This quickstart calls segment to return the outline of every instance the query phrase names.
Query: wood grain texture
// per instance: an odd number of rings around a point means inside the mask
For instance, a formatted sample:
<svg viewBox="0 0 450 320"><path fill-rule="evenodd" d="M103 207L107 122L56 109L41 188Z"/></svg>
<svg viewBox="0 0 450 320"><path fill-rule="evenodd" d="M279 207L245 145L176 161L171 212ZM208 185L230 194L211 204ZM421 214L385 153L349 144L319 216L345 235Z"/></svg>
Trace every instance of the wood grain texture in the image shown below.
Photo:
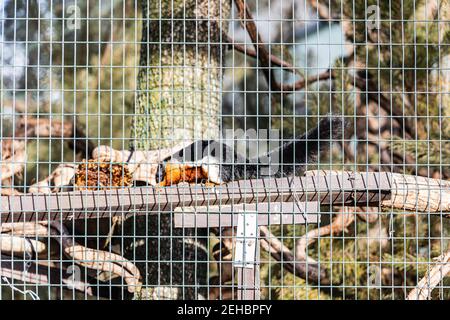
<svg viewBox="0 0 450 320"><path fill-rule="evenodd" d="M446 213L450 212L450 181L428 178L419 176L405 175L394 173L392 175L392 194L390 200L381 201L381 205L385 207L411 211L437 213L443 212Z"/></svg>
<svg viewBox="0 0 450 320"><path fill-rule="evenodd" d="M450 182L422 177L388 173L360 172L361 173L339 172L326 175L288 178L273 178L238 181L212 188L199 185L179 185L165 188L143 187L109 190L64 192L49 194L25 194L6 196L0 196L0 221L5 222L54 220L59 219L67 220L115 216L146 215L150 213L172 212L176 207L191 207L253 203L305 201L317 201L323 204L344 205L373 206L436 214L441 212L446 213L450 212Z"/></svg>
<svg viewBox="0 0 450 320"><path fill-rule="evenodd" d="M391 190L390 175L383 173L363 173L353 174L345 173L341 175L329 175L286 178L275 178L238 181L212 188L199 185L179 185L165 188L143 187L109 190L65 192L50 194L29 194L6 196L0 196L0 206L1 222L57 220L61 219L66 220L105 217L115 216L146 215L150 213L172 212L175 208L180 207L204 206L267 202L318 201L323 204L350 205L376 205L381 201L389 199Z"/></svg>
<svg viewBox="0 0 450 320"><path fill-rule="evenodd" d="M431 299L431 293L436 286L450 273L450 251L448 251L438 257L433 262L433 266L425 275L419 282L415 289L410 291L408 295L407 300L427 300Z"/></svg>

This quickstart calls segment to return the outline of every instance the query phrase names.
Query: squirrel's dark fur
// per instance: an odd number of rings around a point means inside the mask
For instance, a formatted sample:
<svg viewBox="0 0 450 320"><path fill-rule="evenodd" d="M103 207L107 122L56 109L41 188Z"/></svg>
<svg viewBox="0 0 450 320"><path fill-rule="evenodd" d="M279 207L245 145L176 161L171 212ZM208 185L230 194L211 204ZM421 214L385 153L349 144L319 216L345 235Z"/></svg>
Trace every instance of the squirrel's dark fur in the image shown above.
<svg viewBox="0 0 450 320"><path fill-rule="evenodd" d="M342 137L344 125L344 121L342 117L332 116L327 116L320 121L317 127L298 137L285 143L280 147L270 152L263 157L271 157L279 162L279 167L277 171L273 173L275 177L302 175L306 169L308 165L316 163L318 157L321 152L329 149L334 141L338 140ZM261 163L257 160L253 161L246 159L235 153L231 147L223 143L213 140L200 140L193 143L179 152L164 160L164 162L171 161L176 161L180 163L197 163L202 166L201 159L207 159L214 165L219 165L220 178L224 183L236 180L262 178L262 168L267 168L268 163ZM157 183L164 175L164 165L161 165L157 176Z"/></svg>

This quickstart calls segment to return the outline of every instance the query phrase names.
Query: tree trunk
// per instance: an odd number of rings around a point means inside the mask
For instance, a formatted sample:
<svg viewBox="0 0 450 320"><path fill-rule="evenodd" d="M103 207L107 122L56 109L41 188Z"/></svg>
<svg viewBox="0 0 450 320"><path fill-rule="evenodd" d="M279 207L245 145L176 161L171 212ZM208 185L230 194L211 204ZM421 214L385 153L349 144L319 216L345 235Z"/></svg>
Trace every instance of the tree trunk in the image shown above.
<svg viewBox="0 0 450 320"><path fill-rule="evenodd" d="M131 148L135 150L151 150L170 147L186 139L213 139L219 137L221 101L222 59L220 42L222 31L226 31L231 4L229 0L212 1L208 0L190 0L154 1L142 0L143 20L140 66L138 81L136 110L133 121ZM143 298L156 299L196 299L201 296L207 297L207 281L208 259L206 230L184 229L173 229L171 212L162 212L158 215L138 217L125 221L123 232L131 237L125 239L125 256L135 261L144 277L145 288Z"/></svg>
<svg viewBox="0 0 450 320"><path fill-rule="evenodd" d="M144 16L140 63L141 68L138 77L136 114L133 120L132 145L135 149L157 149L170 147L181 140L190 139L204 139L217 138L219 134L219 118L221 103L221 48L218 44L221 40L221 30L225 29L230 9L230 0L213 1L209 0L196 0L149 1L149 6L142 0L143 18Z"/></svg>

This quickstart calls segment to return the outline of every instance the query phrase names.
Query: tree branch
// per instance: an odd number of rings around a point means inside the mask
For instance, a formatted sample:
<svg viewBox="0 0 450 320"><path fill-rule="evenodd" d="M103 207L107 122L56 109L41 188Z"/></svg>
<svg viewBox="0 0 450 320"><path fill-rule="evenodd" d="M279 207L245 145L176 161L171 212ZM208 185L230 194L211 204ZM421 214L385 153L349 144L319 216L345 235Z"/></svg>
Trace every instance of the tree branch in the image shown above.
<svg viewBox="0 0 450 320"><path fill-rule="evenodd" d="M299 277L315 283L319 283L323 285L326 285L330 283L323 267L321 270L316 262L309 262L303 259L296 259L290 250L274 235L270 231L266 226L259 226L262 239L261 244L262 248L269 252L277 261L283 261L282 265L289 271Z"/></svg>
<svg viewBox="0 0 450 320"><path fill-rule="evenodd" d="M0 252L6 253L17 256L17 255L22 256L25 254L31 255L36 254L38 255L46 252L47 248L46 244L40 241L33 239L27 239L27 238L9 234L0 234Z"/></svg>
<svg viewBox="0 0 450 320"><path fill-rule="evenodd" d="M436 259L436 263L434 267L421 279L416 288L412 290L408 295L407 300L426 300L430 299L432 290L450 273L450 250L445 253L441 255Z"/></svg>
<svg viewBox="0 0 450 320"><path fill-rule="evenodd" d="M5 138L0 140L1 157L0 162L0 181L8 179L21 172L24 170L26 160L25 145L24 141L14 140ZM10 192L13 193L13 191Z"/></svg>
<svg viewBox="0 0 450 320"><path fill-rule="evenodd" d="M237 7L242 24L248 33L256 50L249 52L246 47L232 45L238 50L253 57L258 58L262 66L262 70L271 90L286 94L303 89L307 83L328 79L329 79L332 74L328 71L318 75L311 76L305 79L301 79L292 84L279 84L276 80L274 74L274 70L271 66L272 62L280 67L291 69L292 65L280 59L269 54L260 35L257 30L257 28L250 10L244 0L235 0L236 7Z"/></svg>
<svg viewBox="0 0 450 320"><path fill-rule="evenodd" d="M256 50L247 47L247 46L240 44L236 43L231 37L226 34L224 34L225 39L230 45L233 49L246 55L253 58L258 58L258 54L257 54ZM284 69L285 70L293 72L295 71L295 67L291 64L281 59L274 55L270 55L270 59L272 64L280 67Z"/></svg>
<svg viewBox="0 0 450 320"><path fill-rule="evenodd" d="M23 260L15 259L13 257L5 255L0 255L0 275L8 278L13 279L27 283L49 285L60 286L64 286L68 289L79 291L85 293L89 296L93 296L91 284L79 280L74 280L73 274L67 272L61 269L37 264L31 261L29 266L26 265ZM84 278L80 276L80 280Z"/></svg>
<svg viewBox="0 0 450 320"><path fill-rule="evenodd" d="M326 235L332 235L340 233L345 232L347 227L354 221L355 216L353 213L354 209L350 207L343 207L339 209L340 213L337 214L329 225L324 226L310 231L297 240L296 249L296 259L302 261L306 261L310 263L317 263L315 259L312 258L307 255L307 247L318 240L317 239Z"/></svg>
<svg viewBox="0 0 450 320"><path fill-rule="evenodd" d="M136 266L122 256L109 252L87 248L76 243L63 224L58 222L52 222L50 225L51 236L59 242L62 247L64 254L70 258L76 263L84 267L113 273L121 277L123 277L128 286L128 291L132 293L140 290L141 284L141 276L139 271Z"/></svg>
<svg viewBox="0 0 450 320"><path fill-rule="evenodd" d="M63 121L54 119L29 117L21 117L17 124L15 135L17 137L24 137L26 138L35 137L73 138L69 141L69 145L76 153L88 151L86 157L90 157L94 148L94 144L87 138L83 130L78 126L74 125L73 121L67 120Z"/></svg>

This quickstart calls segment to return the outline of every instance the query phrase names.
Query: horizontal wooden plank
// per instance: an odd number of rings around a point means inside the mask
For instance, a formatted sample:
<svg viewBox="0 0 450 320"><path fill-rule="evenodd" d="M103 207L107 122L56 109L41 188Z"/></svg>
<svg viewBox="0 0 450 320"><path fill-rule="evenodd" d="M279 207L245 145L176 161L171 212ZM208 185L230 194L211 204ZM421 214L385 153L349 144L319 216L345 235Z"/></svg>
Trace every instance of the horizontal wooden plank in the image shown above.
<svg viewBox="0 0 450 320"><path fill-rule="evenodd" d="M228 227L237 226L238 213L227 213L223 214L215 213L178 213L174 215L174 228L196 228L219 227ZM305 220L303 216L299 214L269 214L266 213L262 214L258 214L258 225L272 225L289 224L287 225L296 224L306 224ZM319 220L318 214L306 214L307 222L313 224L317 224Z"/></svg>
<svg viewBox="0 0 450 320"><path fill-rule="evenodd" d="M201 228L214 227L237 226L239 212L258 212L257 220L259 225L299 224L312 223L316 223L320 222L319 206L317 202L301 203L302 208L300 210L295 202L284 203L264 203L240 205L230 206L231 205L204 207L180 207L175 209L174 218L174 227L179 228L192 228L197 227Z"/></svg>
<svg viewBox="0 0 450 320"><path fill-rule="evenodd" d="M52 194L29 194L5 196L0 196L0 208L1 222L37 221L46 220L96 218L134 214L147 214L153 212L173 211L177 207L223 205L230 205L247 203L290 202L316 201L325 204L352 205L356 202L360 205L366 205L389 199L391 191L390 173L361 173L356 177L346 174L311 176L284 178L272 178L252 180L238 181L212 188L199 185L189 185L183 184L166 188L142 187L108 190L63 192Z"/></svg>

